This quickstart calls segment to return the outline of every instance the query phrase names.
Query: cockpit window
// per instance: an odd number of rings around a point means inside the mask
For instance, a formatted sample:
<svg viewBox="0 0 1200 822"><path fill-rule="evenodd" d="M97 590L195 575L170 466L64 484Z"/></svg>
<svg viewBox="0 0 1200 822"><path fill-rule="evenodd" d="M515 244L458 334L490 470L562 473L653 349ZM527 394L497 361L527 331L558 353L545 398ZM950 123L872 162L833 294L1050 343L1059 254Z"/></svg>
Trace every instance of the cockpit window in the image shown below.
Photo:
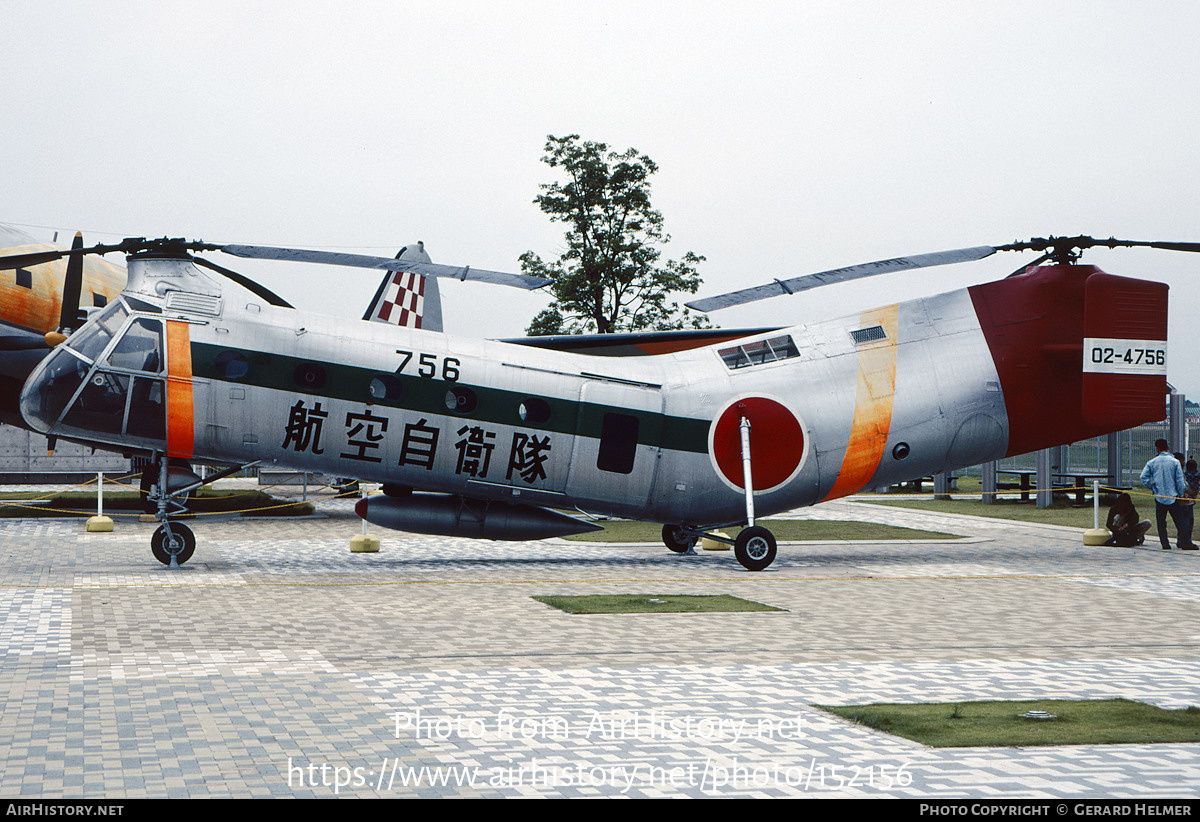
<svg viewBox="0 0 1200 822"><path fill-rule="evenodd" d="M136 317L109 356L107 361L109 365L118 368L151 373L161 373L162 369L161 353L163 349L162 334L162 326L159 321Z"/></svg>
<svg viewBox="0 0 1200 822"><path fill-rule="evenodd" d="M125 409L130 377L126 375L95 371L63 419L63 424L77 429L115 434L121 433L125 419Z"/></svg>
<svg viewBox="0 0 1200 822"><path fill-rule="evenodd" d="M48 427L56 422L69 401L75 395L90 366L72 351L64 349L52 355L40 380L40 389L36 396L36 406L30 409L31 415Z"/></svg>
<svg viewBox="0 0 1200 822"><path fill-rule="evenodd" d="M95 318L75 333L61 349L49 357L34 393L27 391L22 398L22 411L31 422L36 420L48 432L123 435L136 439L162 441L166 435L166 413L164 371L164 327L158 318L135 316L131 319L129 309L119 300L108 306Z"/></svg>
<svg viewBox="0 0 1200 822"><path fill-rule="evenodd" d="M129 313L119 301L105 309L91 324L82 328L67 341L67 346L80 353L90 361L95 361L124 323Z"/></svg>

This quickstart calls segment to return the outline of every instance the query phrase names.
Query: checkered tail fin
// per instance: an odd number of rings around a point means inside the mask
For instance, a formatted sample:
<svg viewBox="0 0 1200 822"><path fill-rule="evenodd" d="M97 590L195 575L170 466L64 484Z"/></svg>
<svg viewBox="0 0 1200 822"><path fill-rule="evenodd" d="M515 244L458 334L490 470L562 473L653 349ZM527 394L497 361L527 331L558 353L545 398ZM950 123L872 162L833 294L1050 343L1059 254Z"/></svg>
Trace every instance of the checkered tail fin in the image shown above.
<svg viewBox="0 0 1200 822"><path fill-rule="evenodd" d="M440 297L436 278L408 272L397 272L387 271L363 319L369 321L381 322L399 326L440 332L443 330ZM432 262L421 241L414 245L406 246L396 255L396 259L428 263Z"/></svg>

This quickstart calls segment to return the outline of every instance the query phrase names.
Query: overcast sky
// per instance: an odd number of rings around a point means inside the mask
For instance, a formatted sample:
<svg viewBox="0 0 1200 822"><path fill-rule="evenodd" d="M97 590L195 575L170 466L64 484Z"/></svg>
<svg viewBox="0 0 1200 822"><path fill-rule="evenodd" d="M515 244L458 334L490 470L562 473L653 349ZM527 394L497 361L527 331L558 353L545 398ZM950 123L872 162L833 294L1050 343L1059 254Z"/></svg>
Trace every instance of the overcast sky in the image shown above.
<svg viewBox="0 0 1200 822"><path fill-rule="evenodd" d="M501 2L32 2L0 0L1 218L49 240L49 229L83 230L88 241L163 235L387 254L420 238L435 261L514 271L524 250L556 258L563 234L532 202L553 172L539 161L547 134L570 134L644 152L660 164L653 195L673 239L666 255L702 254L703 295L870 260L1058 234L1198 241L1200 4L1178 0L1153 2L882 2ZM1002 277L1036 256L1003 254L975 263L883 277L713 314L720 325L796 324ZM1111 273L1161 279L1171 284L1170 381L1200 400L1200 369L1193 316L1200 305L1200 255L1129 249L1091 252L1086 259ZM372 273L220 259L260 280L298 306L359 317L378 281ZM442 288L447 330L495 336L518 336L548 298L452 282Z"/></svg>

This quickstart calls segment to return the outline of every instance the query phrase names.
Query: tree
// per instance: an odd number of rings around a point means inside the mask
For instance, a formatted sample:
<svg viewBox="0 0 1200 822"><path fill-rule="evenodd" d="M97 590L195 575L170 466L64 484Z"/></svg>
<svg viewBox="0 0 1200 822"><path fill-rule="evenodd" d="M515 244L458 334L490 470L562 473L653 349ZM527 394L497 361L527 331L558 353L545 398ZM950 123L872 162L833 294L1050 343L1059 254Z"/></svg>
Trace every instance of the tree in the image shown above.
<svg viewBox="0 0 1200 822"><path fill-rule="evenodd" d="M689 327L711 327L707 320L668 300L672 292L695 293L701 281L696 268L705 258L689 251L681 260L669 260L660 265L660 246L670 241L664 232L662 215L650 204L650 178L659 167L648 157L631 148L623 153L608 150L607 144L580 140L579 136L548 137L542 162L565 173L567 181L540 185L544 193L534 200L552 221L567 223L566 250L557 261L547 262L530 250L520 257L523 273L551 279L554 304L537 315L526 331L531 335L567 333L608 333L631 330L665 330Z"/></svg>

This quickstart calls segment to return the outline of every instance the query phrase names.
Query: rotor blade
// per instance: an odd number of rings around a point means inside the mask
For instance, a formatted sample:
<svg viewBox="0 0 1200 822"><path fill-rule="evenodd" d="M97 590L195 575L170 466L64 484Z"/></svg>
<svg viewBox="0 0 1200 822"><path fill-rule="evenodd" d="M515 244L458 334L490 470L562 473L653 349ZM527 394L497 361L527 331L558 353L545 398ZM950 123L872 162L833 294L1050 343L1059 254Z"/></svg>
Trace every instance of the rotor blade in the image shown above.
<svg viewBox="0 0 1200 822"><path fill-rule="evenodd" d="M68 259L63 286L59 330L73 330L80 325L79 313L83 268L83 240L81 232L77 232L72 242L72 252Z"/></svg>
<svg viewBox="0 0 1200 822"><path fill-rule="evenodd" d="M743 304L782 294L789 294L822 286L892 272L982 259L994 253L997 249L990 246L975 247L871 262L794 278L787 280L776 280L772 283L686 303L687 307L697 311L706 312Z"/></svg>
<svg viewBox="0 0 1200 822"><path fill-rule="evenodd" d="M1159 242L1136 243L1130 243L1130 245L1144 245L1152 248L1168 250L1173 250L1193 252L1200 252L1200 243L1186 242Z"/></svg>
<svg viewBox="0 0 1200 822"><path fill-rule="evenodd" d="M335 252L242 245L223 245L219 250L239 257L314 263L418 273L427 276L479 281L513 286L526 289L537 289L551 282L546 279L503 272L362 255Z"/></svg>
<svg viewBox="0 0 1200 822"><path fill-rule="evenodd" d="M86 248L60 249L5 256L0 256L0 270L8 270L44 264L73 255L105 254L113 252L133 253L155 244L162 244L169 241L147 241L143 238L128 238L116 244L102 244ZM213 250L214 247L196 243L192 245L200 249Z"/></svg>

